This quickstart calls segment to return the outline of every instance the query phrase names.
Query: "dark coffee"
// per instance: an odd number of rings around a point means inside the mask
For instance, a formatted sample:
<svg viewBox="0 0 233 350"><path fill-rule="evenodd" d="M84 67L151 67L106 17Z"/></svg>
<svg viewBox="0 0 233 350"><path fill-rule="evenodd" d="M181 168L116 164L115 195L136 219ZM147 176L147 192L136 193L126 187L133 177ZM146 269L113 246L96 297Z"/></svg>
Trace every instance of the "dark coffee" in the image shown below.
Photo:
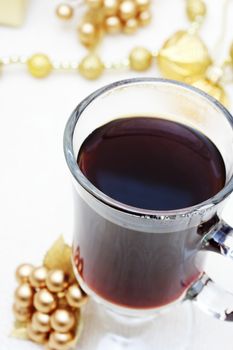
<svg viewBox="0 0 233 350"><path fill-rule="evenodd" d="M184 125L167 120L145 117L134 117L115 120L95 130L84 142L79 153L78 163L85 176L100 190L109 196L123 203L139 208L155 210L173 210L192 206L206 200L214 195L223 188L225 181L225 167L219 151L209 139L199 132Z"/></svg>
<svg viewBox="0 0 233 350"><path fill-rule="evenodd" d="M225 169L222 157L213 143L205 136L199 132L183 125L171 121L146 117L133 117L115 120L97 129L84 141L78 156L78 163L85 176L98 188L109 196L121 202L139 208L159 210L177 209L191 206L210 198L225 185ZM78 194L75 209L77 211L75 228L74 253L74 261L85 284L98 295L111 302L126 307L142 309L159 307L177 300L198 277L200 273L195 266L195 258L202 241L198 226L184 228L175 232L151 233L131 229L106 219L84 201Z"/></svg>

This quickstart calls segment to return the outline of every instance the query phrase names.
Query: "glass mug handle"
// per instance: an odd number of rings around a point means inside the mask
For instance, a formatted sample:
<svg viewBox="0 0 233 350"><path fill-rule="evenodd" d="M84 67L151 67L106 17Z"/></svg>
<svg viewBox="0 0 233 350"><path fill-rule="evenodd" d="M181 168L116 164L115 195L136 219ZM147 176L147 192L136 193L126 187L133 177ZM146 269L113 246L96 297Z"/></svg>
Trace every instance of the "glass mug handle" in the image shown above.
<svg viewBox="0 0 233 350"><path fill-rule="evenodd" d="M213 252L218 263L211 267L211 265L206 267L205 271L201 277L192 285L187 294L187 299L194 301L197 306L217 319L229 321L233 321L233 228L222 220L220 220L209 233L206 234L203 239L203 244L199 253L206 255L206 252ZM224 278L224 274L228 274L228 279ZM218 273L216 277L216 269Z"/></svg>

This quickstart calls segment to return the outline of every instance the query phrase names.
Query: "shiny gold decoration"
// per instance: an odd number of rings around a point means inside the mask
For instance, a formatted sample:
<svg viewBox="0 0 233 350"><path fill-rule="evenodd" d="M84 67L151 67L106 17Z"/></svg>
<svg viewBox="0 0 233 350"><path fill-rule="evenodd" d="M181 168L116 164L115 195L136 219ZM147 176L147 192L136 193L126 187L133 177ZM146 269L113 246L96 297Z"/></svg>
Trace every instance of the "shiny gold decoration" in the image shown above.
<svg viewBox="0 0 233 350"><path fill-rule="evenodd" d="M111 17L107 17L105 20L104 26L107 33L114 34L121 32L122 24L120 20L117 16L109 16Z"/></svg>
<svg viewBox="0 0 233 350"><path fill-rule="evenodd" d="M47 277L48 271L47 267L41 266L32 270L32 271L29 277L30 284L35 288L40 288L45 287L45 282Z"/></svg>
<svg viewBox="0 0 233 350"><path fill-rule="evenodd" d="M33 328L33 327L30 323L27 327L27 332L28 338L35 342L39 344L45 344L48 338L48 334L43 332L41 332Z"/></svg>
<svg viewBox="0 0 233 350"><path fill-rule="evenodd" d="M137 31L138 27L138 20L136 18L132 18L128 20L127 20L124 25L123 28L123 32L127 34L133 34Z"/></svg>
<svg viewBox="0 0 233 350"><path fill-rule="evenodd" d="M111 16L116 14L118 10L119 4L118 0L103 0L103 4L104 12L106 16Z"/></svg>
<svg viewBox="0 0 233 350"><path fill-rule="evenodd" d="M71 332L67 333L64 333L55 332L51 333L49 338L48 345L51 349L62 350L68 350L70 346L70 344L69 344L72 340L73 339L73 335Z"/></svg>
<svg viewBox="0 0 233 350"><path fill-rule="evenodd" d="M189 17L190 21L195 21L197 17L204 17L206 14L206 6L203 0L187 0L187 8L186 8L188 19Z"/></svg>
<svg viewBox="0 0 233 350"><path fill-rule="evenodd" d="M18 307L23 307L21 308L29 307L32 305L33 297L34 293L32 288L28 283L24 283L20 285L19 285L15 292L15 301Z"/></svg>
<svg viewBox="0 0 233 350"><path fill-rule="evenodd" d="M103 73L104 67L104 66L102 62L99 57L95 54L89 54L80 62L79 67L79 71L82 76L88 79L93 80L91 79L96 79Z"/></svg>
<svg viewBox="0 0 233 350"><path fill-rule="evenodd" d="M150 51L143 47L135 47L130 53L129 57L130 67L132 69L138 71L144 71L148 69L151 65L152 61L152 55Z"/></svg>
<svg viewBox="0 0 233 350"><path fill-rule="evenodd" d="M63 270L65 274L69 276L69 281L73 281L76 279L75 278L71 262L71 256L72 252L71 247L66 244L62 236L57 240L46 254L43 262L45 267L46 267L50 270L55 269L59 269Z"/></svg>
<svg viewBox="0 0 233 350"><path fill-rule="evenodd" d="M91 22L83 22L78 28L79 39L82 44L88 47L91 47L97 44L99 39L98 29L97 28L95 24Z"/></svg>
<svg viewBox="0 0 233 350"><path fill-rule="evenodd" d="M24 283L29 281L29 277L33 269L33 266L30 264L22 264L17 268L16 273L16 278L19 283Z"/></svg>
<svg viewBox="0 0 233 350"><path fill-rule="evenodd" d="M165 77L182 81L191 82L197 78L204 75L206 70L211 63L211 59L209 55L208 51L206 47L198 35L192 35L187 32L183 31L179 31L166 41L163 46L159 52L158 57L158 64L160 69Z"/></svg>
<svg viewBox="0 0 233 350"><path fill-rule="evenodd" d="M151 12L148 10L146 10L139 13L138 18L138 22L140 26L146 26L151 22L152 16Z"/></svg>
<svg viewBox="0 0 233 350"><path fill-rule="evenodd" d="M59 4L56 9L56 14L59 19L66 20L70 20L73 16L74 12L73 7L68 4L62 3L63 4Z"/></svg>
<svg viewBox="0 0 233 350"><path fill-rule="evenodd" d="M45 288L40 290L35 294L33 302L35 307L37 311L44 313L49 313L53 311L56 307L57 306L57 302L55 296L50 292L46 289Z"/></svg>
<svg viewBox="0 0 233 350"><path fill-rule="evenodd" d="M137 10L135 2L132 0L124 0L120 3L119 10L119 14L121 19L123 20L127 20L131 18L134 18L136 14Z"/></svg>
<svg viewBox="0 0 233 350"><path fill-rule="evenodd" d="M13 312L16 320L23 323L29 321L31 317L31 308L29 307L21 307L17 304L15 303L13 306Z"/></svg>
<svg viewBox="0 0 233 350"><path fill-rule="evenodd" d="M101 7L103 3L103 1L101 0L85 0L87 5L92 8L95 9L97 9Z"/></svg>
<svg viewBox="0 0 233 350"><path fill-rule="evenodd" d="M66 292L66 299L68 303L71 307L78 308L79 308L84 305L85 305L88 299L88 297L81 289L77 284L70 285Z"/></svg>
<svg viewBox="0 0 233 350"><path fill-rule="evenodd" d="M47 76L51 73L52 69L52 65L47 55L41 54L38 53L31 56L27 62L28 71L32 74L31 75L37 78L43 78Z"/></svg>
<svg viewBox="0 0 233 350"><path fill-rule="evenodd" d="M192 85L200 89L213 97L224 105L227 106L228 104L228 99L224 89L219 83L214 83L205 77L204 77L192 83Z"/></svg>
<svg viewBox="0 0 233 350"><path fill-rule="evenodd" d="M75 318L72 312L69 311L65 309L58 309L52 314L51 319L51 325L54 330L58 332L65 333L71 330L74 326L75 322Z"/></svg>
<svg viewBox="0 0 233 350"><path fill-rule="evenodd" d="M37 311L33 314L32 319L32 325L33 329L35 329L40 332L45 333L50 331L51 329L50 319L50 315L46 314L47 313L42 313L38 311Z"/></svg>
<svg viewBox="0 0 233 350"><path fill-rule="evenodd" d="M66 275L63 270L59 269L54 269L49 272L47 277L46 280L46 285L49 291L54 292L60 292L64 290L68 285L68 280Z"/></svg>
<svg viewBox="0 0 233 350"><path fill-rule="evenodd" d="M151 4L151 1L149 0L135 0L135 3L138 11L142 12L143 11L148 10Z"/></svg>

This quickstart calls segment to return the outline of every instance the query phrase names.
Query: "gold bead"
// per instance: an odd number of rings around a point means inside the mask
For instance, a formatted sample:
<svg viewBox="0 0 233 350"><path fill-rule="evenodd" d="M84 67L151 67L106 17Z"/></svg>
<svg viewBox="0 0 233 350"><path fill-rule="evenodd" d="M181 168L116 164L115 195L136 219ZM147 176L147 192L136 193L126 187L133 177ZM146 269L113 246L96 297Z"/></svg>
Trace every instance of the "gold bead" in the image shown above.
<svg viewBox="0 0 233 350"><path fill-rule="evenodd" d="M150 8L151 1L149 0L135 0L136 5L137 9L137 10L141 12L142 11L148 10L149 6Z"/></svg>
<svg viewBox="0 0 233 350"><path fill-rule="evenodd" d="M68 280L63 270L56 269L58 270L53 270L48 273L46 280L46 285L49 291L54 292L60 292L64 290L68 285Z"/></svg>
<svg viewBox="0 0 233 350"><path fill-rule="evenodd" d="M41 332L33 328L33 327L30 323L27 327L27 332L28 338L35 342L39 344L45 344L48 338L48 334L43 332Z"/></svg>
<svg viewBox="0 0 233 350"><path fill-rule="evenodd" d="M48 274L48 270L46 267L42 266L35 268L31 273L29 279L31 285L35 288L41 288L45 287L45 282Z"/></svg>
<svg viewBox="0 0 233 350"><path fill-rule="evenodd" d="M42 78L47 76L51 73L52 69L52 65L48 57L49 56L47 56L43 54L33 54L35 55L31 56L27 62L28 71L32 74L31 75L37 78Z"/></svg>
<svg viewBox="0 0 233 350"><path fill-rule="evenodd" d="M13 306L13 312L16 320L20 322L28 322L31 318L32 313L32 309L29 307L20 307L19 305L15 303Z"/></svg>
<svg viewBox="0 0 233 350"><path fill-rule="evenodd" d="M187 5L187 15L190 20L191 21L195 21L197 17L204 17L206 14L206 6L203 0L188 0Z"/></svg>
<svg viewBox="0 0 233 350"><path fill-rule="evenodd" d="M105 19L105 28L106 32L110 33L111 34L119 33L121 29L122 25L120 20L119 17L115 16L110 16Z"/></svg>
<svg viewBox="0 0 233 350"><path fill-rule="evenodd" d="M145 11L140 12L138 16L138 21L140 26L146 26L151 22L152 16L150 11L149 10L145 10Z"/></svg>
<svg viewBox="0 0 233 350"><path fill-rule="evenodd" d="M141 47L135 47L131 52L129 56L130 68L137 71L142 71L147 70L150 66L152 62L152 55L148 49Z"/></svg>
<svg viewBox="0 0 233 350"><path fill-rule="evenodd" d="M82 76L88 79L96 79L103 73L104 67L103 63L102 62L99 57L95 54L89 54L80 62L79 67L79 71Z"/></svg>
<svg viewBox="0 0 233 350"><path fill-rule="evenodd" d="M219 83L214 83L210 81L210 80L206 78L202 78L192 83L192 85L200 89L208 94L212 96L217 100L223 104L223 105L228 106L229 100L228 102L228 98L224 89Z"/></svg>
<svg viewBox="0 0 233 350"><path fill-rule="evenodd" d="M50 331L51 329L50 321L50 317L48 314L39 312L38 311L34 313L32 317L32 325L34 329L40 332L45 333Z"/></svg>
<svg viewBox="0 0 233 350"><path fill-rule="evenodd" d="M132 0L124 0L120 3L119 10L119 14L121 19L123 20L127 20L135 17L136 13L136 6L134 1Z"/></svg>
<svg viewBox="0 0 233 350"><path fill-rule="evenodd" d="M29 278L30 275L33 269L33 266L30 264L22 264L17 268L16 273L16 278L19 283L23 283L28 282Z"/></svg>
<svg viewBox="0 0 233 350"><path fill-rule="evenodd" d="M135 33L138 28L138 23L137 19L133 18L132 18L128 20L127 20L124 25L123 29L124 33L128 34L132 34Z"/></svg>
<svg viewBox="0 0 233 350"><path fill-rule="evenodd" d="M33 302L34 304L34 306L37 310L38 311L44 313L49 313L53 311L56 307L57 306L57 302L55 296L50 292L46 289L45 288L40 290L35 294Z"/></svg>
<svg viewBox="0 0 233 350"><path fill-rule="evenodd" d="M83 292L82 291L77 284L73 284L67 289L66 294L66 298L68 303L71 307L78 308L85 304L87 302L88 298L88 296Z"/></svg>
<svg viewBox="0 0 233 350"><path fill-rule="evenodd" d="M102 5L103 1L101 0L85 0L87 5L91 8L96 9L100 8Z"/></svg>
<svg viewBox="0 0 233 350"><path fill-rule="evenodd" d="M68 350L70 346L69 342L70 343L72 341L73 337L72 333L66 333L52 332L49 337L48 345L51 349L62 350Z"/></svg>
<svg viewBox="0 0 233 350"><path fill-rule="evenodd" d="M58 18L64 20L68 20L72 18L73 16L74 11L72 6L71 6L67 4L59 4L56 9L56 14Z"/></svg>
<svg viewBox="0 0 233 350"><path fill-rule="evenodd" d="M104 12L106 16L112 16L116 14L118 10L118 6L119 6L118 0L103 0L103 4Z"/></svg>
<svg viewBox="0 0 233 350"><path fill-rule="evenodd" d="M75 318L72 312L69 311L65 309L58 309L52 314L51 319L51 325L54 330L58 332L65 333L69 331L74 327L75 323Z"/></svg>
<svg viewBox="0 0 233 350"><path fill-rule="evenodd" d="M98 32L96 27L93 23L89 22L83 22L78 28L79 39L83 45L88 46L88 47L93 46L97 44L99 38L98 36Z"/></svg>
<svg viewBox="0 0 233 350"><path fill-rule="evenodd" d="M33 290L29 284L27 283L23 283L16 289L15 294L15 300L18 306L21 307L28 307L32 305L33 297Z"/></svg>

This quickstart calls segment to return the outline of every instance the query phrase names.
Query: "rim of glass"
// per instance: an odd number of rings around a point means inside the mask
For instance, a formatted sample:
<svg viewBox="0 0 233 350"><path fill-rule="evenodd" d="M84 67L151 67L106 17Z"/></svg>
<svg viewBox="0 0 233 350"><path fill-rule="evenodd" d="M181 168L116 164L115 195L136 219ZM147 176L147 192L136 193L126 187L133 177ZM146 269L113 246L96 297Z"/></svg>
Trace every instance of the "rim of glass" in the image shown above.
<svg viewBox="0 0 233 350"><path fill-rule="evenodd" d="M219 102L214 98L197 88L178 81L160 78L132 78L114 82L103 87L95 91L80 102L69 118L65 127L63 143L65 158L68 166L74 178L82 187L86 191L98 200L106 205L126 213L138 216L162 217L166 217L166 218L183 215L190 215L199 211L205 211L216 205L230 195L233 190L233 174L225 186L216 194L207 200L197 204L197 205L175 210L168 210L164 211L144 209L124 204L106 195L91 183L82 172L77 163L76 157L74 153L73 144L73 138L76 125L83 111L97 98L109 91L119 87L145 83L166 84L176 85L192 92L205 99L216 107L228 121L232 128L233 133L233 118L229 111Z"/></svg>

